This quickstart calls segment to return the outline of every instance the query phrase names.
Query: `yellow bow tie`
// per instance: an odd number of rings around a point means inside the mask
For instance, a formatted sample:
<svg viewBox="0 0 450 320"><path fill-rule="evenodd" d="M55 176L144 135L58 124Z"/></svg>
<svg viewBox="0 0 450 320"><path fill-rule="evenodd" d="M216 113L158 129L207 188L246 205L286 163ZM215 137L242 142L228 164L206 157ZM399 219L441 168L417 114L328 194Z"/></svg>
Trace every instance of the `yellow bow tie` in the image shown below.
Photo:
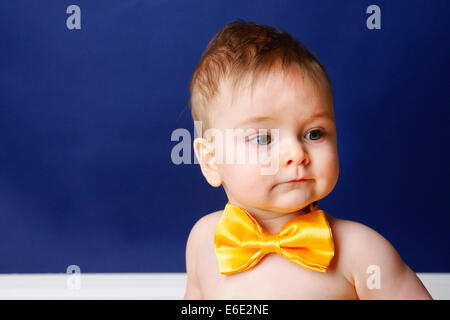
<svg viewBox="0 0 450 320"><path fill-rule="evenodd" d="M267 253L277 253L291 261L311 270L326 272L329 265L334 255L334 244L331 229L326 218L325 212L311 205L311 212L296 217L287 222L278 234L269 234L259 225L249 212L228 202L225 207L223 214L216 228L214 239L216 255L218 260L220 272L224 274L232 274L252 269Z"/></svg>

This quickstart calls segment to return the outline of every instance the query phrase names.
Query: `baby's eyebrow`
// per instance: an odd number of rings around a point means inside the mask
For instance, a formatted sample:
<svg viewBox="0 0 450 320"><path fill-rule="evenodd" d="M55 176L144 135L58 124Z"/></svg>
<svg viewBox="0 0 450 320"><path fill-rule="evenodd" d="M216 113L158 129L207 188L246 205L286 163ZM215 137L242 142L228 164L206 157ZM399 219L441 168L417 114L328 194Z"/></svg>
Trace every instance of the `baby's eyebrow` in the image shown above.
<svg viewBox="0 0 450 320"><path fill-rule="evenodd" d="M333 116L328 112L321 111L319 112L318 112L310 116L309 119L323 118L327 118L333 120Z"/></svg>
<svg viewBox="0 0 450 320"><path fill-rule="evenodd" d="M269 120L276 121L276 119L272 117L268 116L256 116L247 119L235 125L234 128L242 127L243 126L249 124L261 122ZM305 120L310 120L320 118L326 118L332 120L333 120L333 116L329 114L331 113L321 111L316 113L315 113L310 116Z"/></svg>
<svg viewBox="0 0 450 320"><path fill-rule="evenodd" d="M247 124L262 122L264 121L271 120L275 121L276 119L272 118L274 117L266 116L256 116L247 119L235 125L234 128L240 127Z"/></svg>

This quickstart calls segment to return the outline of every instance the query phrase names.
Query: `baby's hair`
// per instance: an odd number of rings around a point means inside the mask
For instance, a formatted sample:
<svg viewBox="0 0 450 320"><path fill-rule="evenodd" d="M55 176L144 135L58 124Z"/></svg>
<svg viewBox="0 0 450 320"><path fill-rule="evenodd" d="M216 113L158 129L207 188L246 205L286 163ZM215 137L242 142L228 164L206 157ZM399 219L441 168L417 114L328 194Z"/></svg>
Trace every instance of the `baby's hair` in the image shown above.
<svg viewBox="0 0 450 320"><path fill-rule="evenodd" d="M267 75L276 68L281 66L282 73L292 66L297 66L319 85L325 83L331 88L330 82L325 69L314 55L299 41L286 32L278 28L262 25L241 19L236 19L224 26L209 42L192 76L190 86L190 99L191 113L194 121L202 121L202 135L209 126L209 120L207 116L207 106L218 92L220 83L225 79L231 79L233 92L243 80L250 75L252 80L251 89L257 79Z"/></svg>

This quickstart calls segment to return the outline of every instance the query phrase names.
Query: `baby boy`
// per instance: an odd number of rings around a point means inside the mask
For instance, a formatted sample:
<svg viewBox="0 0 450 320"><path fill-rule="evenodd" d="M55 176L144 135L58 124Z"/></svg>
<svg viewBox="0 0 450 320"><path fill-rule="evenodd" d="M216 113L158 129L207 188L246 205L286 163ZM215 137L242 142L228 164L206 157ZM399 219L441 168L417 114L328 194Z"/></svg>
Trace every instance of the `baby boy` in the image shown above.
<svg viewBox="0 0 450 320"><path fill-rule="evenodd" d="M307 48L287 33L275 28L238 19L228 24L210 41L192 77L191 84L191 109L199 137L194 140L194 150L202 172L209 184L215 187L223 186L228 199L224 209L203 216L192 228L186 245L186 268L188 277L185 299L428 299L432 298L416 275L404 262L389 242L374 230L362 224L333 217L319 208L318 201L328 195L337 183L339 168L332 90L325 69Z"/></svg>

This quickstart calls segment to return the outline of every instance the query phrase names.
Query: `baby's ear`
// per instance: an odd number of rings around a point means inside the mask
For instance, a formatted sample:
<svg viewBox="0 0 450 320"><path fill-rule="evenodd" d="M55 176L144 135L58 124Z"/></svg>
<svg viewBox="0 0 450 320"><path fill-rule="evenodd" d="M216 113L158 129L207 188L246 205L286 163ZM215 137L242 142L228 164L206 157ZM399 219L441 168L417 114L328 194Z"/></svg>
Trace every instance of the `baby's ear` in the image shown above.
<svg viewBox="0 0 450 320"><path fill-rule="evenodd" d="M218 187L222 184L222 180L220 176L215 157L214 150L212 143L203 138L196 138L193 143L195 155L199 161L200 166L202 172L208 183L214 187Z"/></svg>

